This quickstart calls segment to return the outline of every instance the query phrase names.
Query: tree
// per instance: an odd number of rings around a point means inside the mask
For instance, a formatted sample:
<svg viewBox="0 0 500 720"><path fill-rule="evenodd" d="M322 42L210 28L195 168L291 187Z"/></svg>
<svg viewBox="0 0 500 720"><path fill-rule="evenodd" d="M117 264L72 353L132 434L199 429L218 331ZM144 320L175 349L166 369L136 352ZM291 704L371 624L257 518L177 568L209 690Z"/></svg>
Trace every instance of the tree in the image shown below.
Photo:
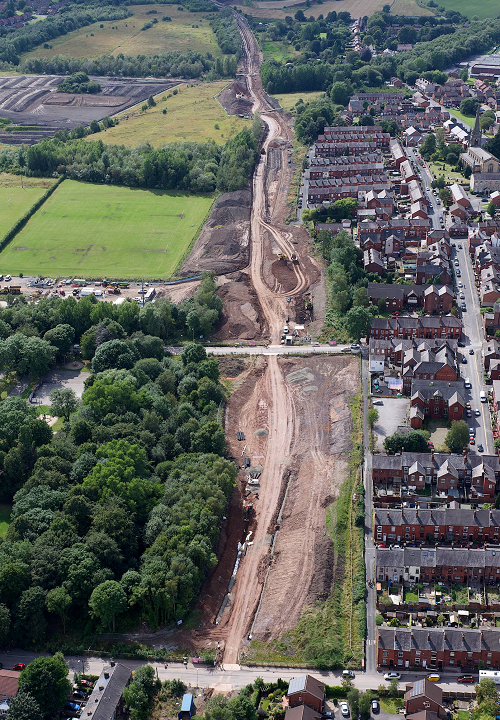
<svg viewBox="0 0 500 720"><path fill-rule="evenodd" d="M188 343L181 354L181 358L183 365L187 365L191 363L198 363L206 359L207 355L204 347L197 343Z"/></svg>
<svg viewBox="0 0 500 720"><path fill-rule="evenodd" d="M362 336L366 336L372 321L372 315L369 309L361 306L355 306L348 311L344 320L344 326L350 338L358 341Z"/></svg>
<svg viewBox="0 0 500 720"><path fill-rule="evenodd" d="M67 324L59 324L46 332L43 339L53 346L57 348L59 356L62 356L69 352L70 348L75 336L74 328Z"/></svg>
<svg viewBox="0 0 500 720"><path fill-rule="evenodd" d="M60 652L51 657L39 657L32 661L21 673L19 681L19 691L30 693L43 715L49 717L58 713L66 702L71 688L71 684L67 677L69 668Z"/></svg>
<svg viewBox="0 0 500 720"><path fill-rule="evenodd" d="M458 421L453 421L451 427L446 436L445 443L449 450L454 453L461 453L465 447L469 444L469 429L466 421L462 420Z"/></svg>
<svg viewBox="0 0 500 720"><path fill-rule="evenodd" d="M111 368L124 369L130 369L139 358L136 350L133 346L126 342L118 339L114 339L103 343L96 350L92 363L92 372L97 373Z"/></svg>
<svg viewBox="0 0 500 720"><path fill-rule="evenodd" d="M357 688L353 687L347 692L347 700L352 713L352 717L357 717L359 710L359 706L360 692Z"/></svg>
<svg viewBox="0 0 500 720"><path fill-rule="evenodd" d="M64 587L60 586L50 590L47 594L46 599L46 605L48 612L58 614L60 617L63 627L63 633L65 636L65 631L67 615L67 611L70 607L72 603L72 599L71 597Z"/></svg>
<svg viewBox="0 0 500 720"><path fill-rule="evenodd" d="M389 684L388 691L389 696L393 698L394 698L398 697L399 691L399 687L398 680L396 679L392 679Z"/></svg>
<svg viewBox="0 0 500 720"><path fill-rule="evenodd" d="M479 101L475 98L470 97L465 99L461 101L460 106L460 111L463 115L470 116L475 116L479 105Z"/></svg>
<svg viewBox="0 0 500 720"><path fill-rule="evenodd" d="M146 665L139 668L135 671L133 679L129 686L125 689L123 694L126 706L130 711L131 720L147 720L151 710L154 697L156 693L161 687L161 681L156 678L154 668L150 665Z"/></svg>
<svg viewBox="0 0 500 720"><path fill-rule="evenodd" d="M127 608L127 600L126 595L121 585L117 581L108 580L97 586L93 591L89 601L89 606L92 616L98 619L104 627L115 629L115 623L116 615L124 612Z"/></svg>
<svg viewBox="0 0 500 720"><path fill-rule="evenodd" d="M428 133L425 138L420 148L420 152L423 157L428 158L436 152L436 136L432 133Z"/></svg>
<svg viewBox="0 0 500 720"><path fill-rule="evenodd" d="M7 643L9 636L11 621L10 612L8 607L4 604L0 604L0 647L3 647Z"/></svg>
<svg viewBox="0 0 500 720"><path fill-rule="evenodd" d="M359 700L359 712L361 720L366 720L370 717L371 711L371 704L373 696L371 691L365 691L360 695Z"/></svg>
<svg viewBox="0 0 500 720"><path fill-rule="evenodd" d="M78 409L79 401L77 396L73 389L69 388L54 389L50 394L51 410L54 416L63 417L67 421L69 421L70 415Z"/></svg>
<svg viewBox="0 0 500 720"><path fill-rule="evenodd" d="M489 216L494 217L496 212L496 208L495 204L491 201L490 201L487 206L487 212L491 215Z"/></svg>
<svg viewBox="0 0 500 720"><path fill-rule="evenodd" d="M400 452L404 450L410 452L429 452L428 441L429 433L425 431L413 430L407 433L395 433L392 435L385 438L384 443L384 450L389 453L393 453Z"/></svg>
<svg viewBox="0 0 500 720"><path fill-rule="evenodd" d="M376 408L372 408L368 411L367 418L368 422L370 426L373 426L375 422L379 419L379 415L378 410L374 409Z"/></svg>
<svg viewBox="0 0 500 720"><path fill-rule="evenodd" d="M150 95L147 102L149 107L154 107L156 106L156 102L153 97L154 96Z"/></svg>
<svg viewBox="0 0 500 720"><path fill-rule="evenodd" d="M349 101L350 94L350 89L345 82L338 82L334 83L330 92L330 96L333 102L339 105L346 106Z"/></svg>
<svg viewBox="0 0 500 720"><path fill-rule="evenodd" d="M28 692L20 690L10 701L8 714L9 720L43 720L43 716L39 706L32 695Z"/></svg>

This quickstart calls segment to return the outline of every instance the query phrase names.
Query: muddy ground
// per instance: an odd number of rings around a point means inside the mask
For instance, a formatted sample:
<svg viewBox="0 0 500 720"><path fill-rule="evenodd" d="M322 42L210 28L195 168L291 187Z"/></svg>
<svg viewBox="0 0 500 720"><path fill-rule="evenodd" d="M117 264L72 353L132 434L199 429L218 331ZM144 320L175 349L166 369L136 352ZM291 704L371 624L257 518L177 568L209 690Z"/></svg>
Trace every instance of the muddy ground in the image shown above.
<svg viewBox="0 0 500 720"><path fill-rule="evenodd" d="M222 298L224 305L219 325L212 337L214 342L225 342L233 340L252 340L260 338L266 333L266 325L257 296L251 284L248 274L242 272L238 272L218 278L218 295Z"/></svg>
<svg viewBox="0 0 500 720"><path fill-rule="evenodd" d="M218 275L232 272L247 266L249 259L250 227L250 218L252 197L250 187L242 190L223 194L216 201L212 207L210 215L194 245L179 274L183 277L193 275L203 271L213 272Z"/></svg>
<svg viewBox="0 0 500 720"><path fill-rule="evenodd" d="M57 92L57 86L66 79L62 76L51 75L37 76L22 75L11 77L0 77L0 116L11 120L16 125L29 127L26 131L11 133L4 131L0 132L0 142L11 144L31 144L37 142L44 137L50 137L59 129L71 129L79 125L88 125L93 120L100 120L104 117L113 115L147 99L151 95L158 94L179 83L178 79L147 79L91 77L101 85L102 93L88 95L61 93Z"/></svg>
<svg viewBox="0 0 500 720"><path fill-rule="evenodd" d="M245 76L237 76L237 79L225 87L217 97L217 99L229 115L252 115L252 108L253 102L249 93Z"/></svg>

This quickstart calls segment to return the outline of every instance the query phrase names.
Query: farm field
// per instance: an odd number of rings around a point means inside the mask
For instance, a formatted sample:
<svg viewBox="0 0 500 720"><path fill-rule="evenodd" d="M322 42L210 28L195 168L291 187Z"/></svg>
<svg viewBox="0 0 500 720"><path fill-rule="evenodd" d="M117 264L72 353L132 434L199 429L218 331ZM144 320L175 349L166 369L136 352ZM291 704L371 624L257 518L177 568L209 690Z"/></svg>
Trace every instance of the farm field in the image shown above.
<svg viewBox="0 0 500 720"><path fill-rule="evenodd" d="M232 135L249 125L252 121L228 115L215 97L226 86L228 82L215 82L191 86L180 85L178 95L173 95L172 91L161 93L155 97L158 105L144 113L140 111L140 105L119 114L120 124L99 135L103 142L113 144L123 144L130 146L146 141L157 147L165 143L177 141L205 141L211 139L222 144ZM167 109L167 114L163 116L163 109Z"/></svg>
<svg viewBox="0 0 500 720"><path fill-rule="evenodd" d="M385 0L324 0L323 4L306 8L304 0L275 0L255 2L250 6L245 6L244 12L260 18L275 18L284 19L288 15L292 15L299 7L305 10L307 16L312 16L316 17L320 14L327 15L330 11L343 12L350 12L352 17L369 16L382 9ZM428 8L420 6L416 0L397 0L391 8L391 13L415 16L428 16L433 14ZM493 2L495 0L487 0Z"/></svg>
<svg viewBox="0 0 500 720"><path fill-rule="evenodd" d="M166 278L171 276L189 248L213 201L213 196L171 192L142 190L120 187L86 184L66 179L0 255L0 264L3 273L34 275L43 274L100 278L110 274L115 278L138 279Z"/></svg>
<svg viewBox="0 0 500 720"><path fill-rule="evenodd" d="M258 44L260 44L263 54L264 61L271 60L275 60L281 62L295 58L299 53L295 50L293 45L289 45L287 42L279 41L265 40Z"/></svg>
<svg viewBox="0 0 500 720"><path fill-rule="evenodd" d="M312 91L310 92L303 92L280 94L272 95L278 100L280 104L285 110L289 110L294 107L297 102L301 99L306 103L317 99L325 94L321 91Z"/></svg>
<svg viewBox="0 0 500 720"><path fill-rule="evenodd" d="M46 191L55 181L51 179L33 178L22 178L18 176L4 173L0 173L0 239L4 237L13 226Z"/></svg>
<svg viewBox="0 0 500 720"><path fill-rule="evenodd" d="M484 0L480 3L477 3L472 0L443 0L442 4L446 10L455 10L471 18L476 15L481 20L488 18L496 18L499 13L499 9L498 0Z"/></svg>
<svg viewBox="0 0 500 720"><path fill-rule="evenodd" d="M56 55L79 58L86 57L92 59L104 54L115 55L121 52L125 55L136 56L142 53L150 55L157 53L177 50L181 51L194 50L204 53L209 52L216 57L222 55L206 15L185 10L179 10L177 6L164 4L131 6L132 16L123 20L98 22L69 33L50 42L51 48L39 47L23 55L23 59L35 57L52 57ZM145 24L151 22L154 17L159 22L145 31L140 30ZM164 22L160 19L166 15L172 18L172 22ZM149 10L157 10L157 15L147 14Z"/></svg>

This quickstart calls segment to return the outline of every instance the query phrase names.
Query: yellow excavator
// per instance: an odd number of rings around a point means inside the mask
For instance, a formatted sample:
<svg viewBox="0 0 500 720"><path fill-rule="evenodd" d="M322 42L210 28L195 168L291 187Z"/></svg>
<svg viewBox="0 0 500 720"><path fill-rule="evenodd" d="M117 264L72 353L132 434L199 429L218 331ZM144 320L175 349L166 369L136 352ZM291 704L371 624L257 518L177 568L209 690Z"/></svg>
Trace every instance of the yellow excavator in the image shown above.
<svg viewBox="0 0 500 720"><path fill-rule="evenodd" d="M288 257L285 253L278 253L278 259L283 261L288 262L289 258Z"/></svg>

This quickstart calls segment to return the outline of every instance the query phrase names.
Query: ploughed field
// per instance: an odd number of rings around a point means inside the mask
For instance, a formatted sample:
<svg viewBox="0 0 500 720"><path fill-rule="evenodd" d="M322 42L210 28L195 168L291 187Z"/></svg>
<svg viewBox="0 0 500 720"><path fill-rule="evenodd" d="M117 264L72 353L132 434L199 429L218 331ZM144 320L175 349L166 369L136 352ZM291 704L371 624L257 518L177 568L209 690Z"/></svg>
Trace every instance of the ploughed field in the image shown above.
<svg viewBox="0 0 500 720"><path fill-rule="evenodd" d="M59 129L70 129L79 125L88 125L93 120L99 120L144 101L152 94L158 94L178 83L174 80L159 80L93 77L101 86L102 92L95 94L74 94L57 92L58 85L63 82L64 77L55 75L38 76L34 75L0 76L0 117L12 120L12 126L7 126L0 131L0 143L15 144L32 144L52 135Z"/></svg>
<svg viewBox="0 0 500 720"><path fill-rule="evenodd" d="M214 201L212 196L136 189L103 185L95 185L65 180L56 190L0 255L0 268L3 273L31 275L74 276L100 278L107 276L129 279L162 279L170 277L183 259Z"/></svg>

